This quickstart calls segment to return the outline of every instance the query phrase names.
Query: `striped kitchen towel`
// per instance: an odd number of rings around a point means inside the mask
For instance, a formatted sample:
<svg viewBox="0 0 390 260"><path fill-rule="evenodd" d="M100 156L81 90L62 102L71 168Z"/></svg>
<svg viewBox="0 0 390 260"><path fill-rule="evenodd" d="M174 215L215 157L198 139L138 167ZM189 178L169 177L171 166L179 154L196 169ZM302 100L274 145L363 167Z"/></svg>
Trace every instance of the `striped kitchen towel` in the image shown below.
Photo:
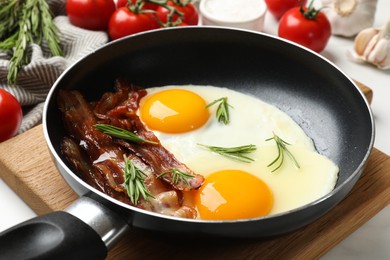
<svg viewBox="0 0 390 260"><path fill-rule="evenodd" d="M22 69L19 74L16 86L9 86L7 83L8 64L11 57L9 53L0 52L0 87L13 94L21 104L24 109L24 114L22 124L19 133L21 133L40 123L42 119L42 113L45 100L48 93L52 85L65 69L84 56L107 43L109 40L107 33L102 31L92 31L86 30L73 26L65 14L65 0L49 0L48 2L55 17L54 21L60 30L61 47L64 53L64 57L52 56L47 44L44 43L40 46L33 44L29 47L28 53L31 57L31 62Z"/></svg>

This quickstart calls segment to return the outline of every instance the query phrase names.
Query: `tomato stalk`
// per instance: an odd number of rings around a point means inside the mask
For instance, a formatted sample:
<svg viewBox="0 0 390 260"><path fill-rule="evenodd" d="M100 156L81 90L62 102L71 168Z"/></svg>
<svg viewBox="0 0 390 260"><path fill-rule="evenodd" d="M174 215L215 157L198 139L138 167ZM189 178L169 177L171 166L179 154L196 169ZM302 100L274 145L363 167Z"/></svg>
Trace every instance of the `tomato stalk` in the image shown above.
<svg viewBox="0 0 390 260"><path fill-rule="evenodd" d="M167 9L169 12L167 16L167 23L164 23L158 19L157 20L161 27L167 27L176 26L182 23L181 17L184 15L183 13L178 11L175 7L168 5L168 0L147 0L141 1L143 0L137 0L137 2L139 1L146 2L158 5L163 7ZM189 4L187 3L191 1L184 1L186 2L185 4L180 1L171 1L175 4L185 6L183 5ZM177 20L173 22L173 16L176 14L178 16ZM177 4L176 2L180 3L181 4Z"/></svg>
<svg viewBox="0 0 390 260"><path fill-rule="evenodd" d="M147 13L154 13L154 11L153 10L143 9L145 2L150 2L148 1L141 0L137 0L134 2L128 0L127 9L128 7L130 11L136 14ZM166 0L165 2L167 2Z"/></svg>
<svg viewBox="0 0 390 260"><path fill-rule="evenodd" d="M172 6L168 5L168 0L137 0L134 2L128 0L127 8L132 12L136 14L147 13L151 13L155 14L156 12L153 10L145 9L143 8L145 4L145 3L149 3L157 5L166 8L169 12L167 16L167 23L162 23L158 18L157 21L161 27L169 27L178 25L182 23L182 22L181 18L184 14L180 12L175 8ZM180 17L177 20L173 22L173 16L176 15ZM183 3L179 1L181 6ZM188 2L190 1L186 1L184 2Z"/></svg>
<svg viewBox="0 0 390 260"><path fill-rule="evenodd" d="M304 17L310 20L315 20L322 8L316 9L315 8L313 5L315 0L311 0L313 1L310 1L309 6L305 9L303 4L300 5L300 11Z"/></svg>
<svg viewBox="0 0 390 260"><path fill-rule="evenodd" d="M191 3L194 1L190 0L171 0L175 5L180 6L186 6L186 5Z"/></svg>

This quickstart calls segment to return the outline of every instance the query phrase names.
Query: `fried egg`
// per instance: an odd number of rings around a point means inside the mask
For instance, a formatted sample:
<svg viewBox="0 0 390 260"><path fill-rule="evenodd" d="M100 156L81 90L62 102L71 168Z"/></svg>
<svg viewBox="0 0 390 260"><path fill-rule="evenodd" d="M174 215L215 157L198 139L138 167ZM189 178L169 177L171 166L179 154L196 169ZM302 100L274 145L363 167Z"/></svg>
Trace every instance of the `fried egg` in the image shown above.
<svg viewBox="0 0 390 260"><path fill-rule="evenodd" d="M187 85L183 86L167 86L147 89L148 93L140 102L139 115L147 128L153 131L166 149L195 172L205 176L205 182L199 190L185 194L185 201L196 208L200 219L211 220L230 220L254 218L288 211L317 200L333 190L337 180L339 169L332 161L316 152L313 142L293 119L274 106L252 96L229 89L211 86L202 86ZM248 155L254 161L247 163L224 157L201 146L235 147L250 144L256 145L257 150ZM275 171L269 164L278 156L278 150L274 140L267 140L275 134L288 143L288 148L299 164L299 169L289 157L285 156L283 165ZM205 106L222 97L228 97L230 122L226 125L219 122L216 118L217 104L207 108Z"/></svg>

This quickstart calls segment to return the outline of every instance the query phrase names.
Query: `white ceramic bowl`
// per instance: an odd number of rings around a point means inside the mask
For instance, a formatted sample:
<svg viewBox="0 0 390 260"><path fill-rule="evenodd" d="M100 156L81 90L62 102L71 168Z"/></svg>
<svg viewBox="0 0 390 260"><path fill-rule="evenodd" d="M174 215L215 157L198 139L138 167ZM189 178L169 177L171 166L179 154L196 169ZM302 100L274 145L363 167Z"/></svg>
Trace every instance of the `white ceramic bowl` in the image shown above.
<svg viewBox="0 0 390 260"><path fill-rule="evenodd" d="M263 31L265 15L267 8L264 0L201 0L199 6L199 11L201 15L201 21L202 25L209 25L240 28L258 31Z"/></svg>

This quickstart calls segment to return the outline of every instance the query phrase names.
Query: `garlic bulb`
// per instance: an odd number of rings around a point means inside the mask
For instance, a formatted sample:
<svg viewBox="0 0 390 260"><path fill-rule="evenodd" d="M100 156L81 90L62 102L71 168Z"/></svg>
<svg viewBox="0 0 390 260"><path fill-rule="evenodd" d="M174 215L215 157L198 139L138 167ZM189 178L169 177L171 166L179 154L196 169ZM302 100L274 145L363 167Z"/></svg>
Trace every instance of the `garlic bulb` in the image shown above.
<svg viewBox="0 0 390 260"><path fill-rule="evenodd" d="M337 35L349 37L356 35L359 32L364 29L372 26L374 21L377 3L377 0L322 0L322 5L323 7L322 11L327 17L331 24L332 28L332 34Z"/></svg>
<svg viewBox="0 0 390 260"><path fill-rule="evenodd" d="M375 28L370 28L362 30L356 37L354 43L354 53L353 57L359 60L365 61L375 65L381 69L390 69L390 17L385 25L381 29Z"/></svg>

